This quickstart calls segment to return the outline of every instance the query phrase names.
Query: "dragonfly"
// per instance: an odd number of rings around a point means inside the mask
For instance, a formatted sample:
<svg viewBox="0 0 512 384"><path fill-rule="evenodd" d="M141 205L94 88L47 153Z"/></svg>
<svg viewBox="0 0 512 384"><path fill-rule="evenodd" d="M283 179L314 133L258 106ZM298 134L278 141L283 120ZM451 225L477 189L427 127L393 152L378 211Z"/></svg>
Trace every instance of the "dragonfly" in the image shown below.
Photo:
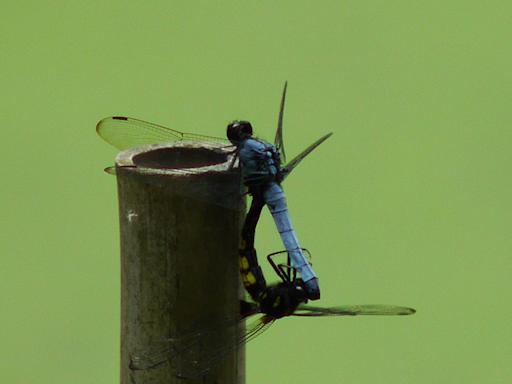
<svg viewBox="0 0 512 384"><path fill-rule="evenodd" d="M164 338L145 349L133 353L130 360L130 368L134 371L143 371L161 368L167 364L172 364L176 376L183 378L198 379L205 376L213 369L224 361L240 347L259 336L278 320L285 317L301 317L306 318L356 316L405 316L415 314L415 309L407 307L392 305L345 305L330 307L324 307L308 305L306 300L301 300L300 289L298 296L282 306L280 313L271 313L258 303L242 300L240 304L240 319L231 319L213 324L198 331L188 333L174 337ZM297 276L296 270L290 265L289 255L285 263L276 263L274 259L287 252L276 252L266 256L281 281L278 285L288 287L293 292L301 283ZM211 340L220 334L223 336L212 343ZM253 319L245 326L245 320Z"/></svg>
<svg viewBox="0 0 512 384"><path fill-rule="evenodd" d="M234 156L230 166L233 172L237 162L237 148L226 138L200 134L183 132L165 126L126 116L112 116L101 119L96 126L96 132L103 140L119 150L125 150L141 146L188 141L208 143L227 149L231 148L231 152ZM282 174L283 180L288 177L295 168L315 149L333 134L329 133L315 141L282 167ZM287 86L287 82L285 82L281 100L277 127L274 144L281 156L282 162L287 161L283 139L283 122L284 108ZM226 199L209 197L209 203L215 204L237 210L240 206L239 202L248 192L242 191L238 199L233 200L237 204L225 205ZM115 175L117 167L112 166L104 168L106 173ZM194 195L201 200L201 181L197 181L197 187L199 192ZM124 167L133 168L133 166L120 166Z"/></svg>
<svg viewBox="0 0 512 384"><path fill-rule="evenodd" d="M305 276L306 288L311 299L321 297L315 273L305 259L291 224L286 201L281 184L302 161L308 155L331 136L332 132L325 134L283 166L281 162L286 162L286 155L283 137L283 121L287 87L287 82L285 82L281 98L276 132L273 146L252 136L252 125L246 121L234 121L228 125L227 132L228 139L199 134L181 132L170 128L136 119L122 116L107 117L98 122L96 130L100 137L118 149L123 150L142 145L169 142L192 141L214 143L225 148L231 147L233 158L231 162L233 169L237 156L240 163L244 163L242 170L245 192L232 185L225 185L223 189L209 186L207 191L200 178L191 183L187 183L187 189L183 191L187 198L194 198L237 210L244 205L243 197L247 194L253 195L251 206L246 216L242 233L242 244L240 248L244 250L245 255L241 255L241 262L248 266L242 274L244 285L255 301L265 287L264 278L257 263L254 242L256 228L263 206L267 205L273 217L283 243L292 254L292 259L295 265L301 267L301 273ZM114 174L119 165L105 169L109 173ZM246 138L240 141L233 138L239 136ZM179 194L183 192L177 187L174 192ZM270 167L274 167L274 171L270 173Z"/></svg>

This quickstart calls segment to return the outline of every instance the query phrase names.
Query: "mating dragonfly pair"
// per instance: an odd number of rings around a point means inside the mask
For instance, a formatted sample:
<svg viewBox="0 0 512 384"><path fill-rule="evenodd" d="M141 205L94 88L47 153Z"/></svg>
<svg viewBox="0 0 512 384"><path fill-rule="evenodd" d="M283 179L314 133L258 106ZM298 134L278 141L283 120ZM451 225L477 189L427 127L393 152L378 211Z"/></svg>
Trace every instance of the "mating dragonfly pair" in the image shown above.
<svg viewBox="0 0 512 384"><path fill-rule="evenodd" d="M281 100L277 129L274 146L267 145L262 141L252 138L252 128L248 122L235 121L228 126L228 135L232 127L237 135L227 136L231 140L209 136L182 132L140 120L126 117L109 117L102 120L97 124L97 132L105 141L122 150L142 145L187 140L213 142L233 146L234 160L238 157L244 174L244 163L249 165L251 159L260 154L266 165L265 173L273 166L279 171L272 182L275 192L264 190L259 194L249 187L249 191L254 197L242 233L242 245L240 251L240 261L242 280L246 289L255 302L241 301L241 319L231 320L194 333L167 339L134 354L131 358L131 369L136 370L143 370L155 368L166 362L179 358L181 363L178 375L186 377L196 377L204 375L238 346L261 334L277 319L286 316L307 316L312 317L370 315L409 315L415 313L414 309L404 307L379 305L344 306L325 308L307 305L308 299L319 298L319 290L316 298L314 288L312 295L308 282L316 283L316 275L310 270L305 256L308 252L299 246L292 228L280 228L280 224L289 222L286 205L280 186L281 182L287 177L304 158L328 138L332 134L327 134L312 144L292 160L281 168L280 160L286 160L283 142L283 118L286 87L286 82ZM258 264L254 244L255 231L261 209L265 203L269 205L287 250L269 255L267 259L280 279L280 283L268 287ZM227 335L219 345L211 344L203 348L201 341L210 334L216 333L221 329ZM240 321L257 314L262 314L259 318L241 330ZM245 150L240 143L248 139L254 140L254 144L249 151ZM275 263L274 258L284 254L288 257L285 263ZM281 205L276 205L276 217L272 209L273 202L280 201L281 197ZM250 154L244 159L244 151Z"/></svg>

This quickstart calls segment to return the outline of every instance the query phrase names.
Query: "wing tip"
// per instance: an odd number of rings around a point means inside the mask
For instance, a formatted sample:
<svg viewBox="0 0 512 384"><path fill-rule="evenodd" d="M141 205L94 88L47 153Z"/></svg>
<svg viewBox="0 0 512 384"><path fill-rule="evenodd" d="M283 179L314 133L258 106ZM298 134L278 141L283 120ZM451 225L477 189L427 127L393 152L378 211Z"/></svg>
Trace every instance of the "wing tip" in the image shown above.
<svg viewBox="0 0 512 384"><path fill-rule="evenodd" d="M116 173L116 166L109 166L103 169L104 172L110 175L114 175L115 177Z"/></svg>
<svg viewBox="0 0 512 384"><path fill-rule="evenodd" d="M416 313L417 312L416 309L412 308L406 307L404 312L403 315L412 315Z"/></svg>
<svg viewBox="0 0 512 384"><path fill-rule="evenodd" d="M105 121L106 120L110 118L104 118L99 121L98 122L96 125L96 133L101 136L100 131L101 127Z"/></svg>
<svg viewBox="0 0 512 384"><path fill-rule="evenodd" d="M103 125L107 122L113 120L118 120L125 121L129 120L129 118L124 116L111 116L101 119L96 125L96 132L101 136L100 132L102 125Z"/></svg>

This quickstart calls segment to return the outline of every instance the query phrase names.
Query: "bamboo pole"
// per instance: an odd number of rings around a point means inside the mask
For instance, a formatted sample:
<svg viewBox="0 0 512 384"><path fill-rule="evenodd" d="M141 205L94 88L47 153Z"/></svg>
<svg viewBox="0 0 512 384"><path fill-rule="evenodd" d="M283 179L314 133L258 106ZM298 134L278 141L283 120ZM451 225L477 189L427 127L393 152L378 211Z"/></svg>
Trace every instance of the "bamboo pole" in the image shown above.
<svg viewBox="0 0 512 384"><path fill-rule="evenodd" d="M121 152L116 159L116 171L118 187L121 246L121 384L188 384L192 383L213 384L245 384L245 351L242 345L202 378L175 377L180 375L180 366L188 363L182 360L191 356L176 356L172 362L166 362L151 369L134 370L130 360L141 351L153 348L164 339L194 332L218 321L239 316L239 300L242 296L237 253L239 236L245 213L245 201L240 198L240 172L229 170L231 156L226 149L217 145L189 142L180 142L169 145L151 145ZM222 329L213 335L206 335L202 341L204 348L212 347L222 335ZM232 342L226 334L226 343Z"/></svg>

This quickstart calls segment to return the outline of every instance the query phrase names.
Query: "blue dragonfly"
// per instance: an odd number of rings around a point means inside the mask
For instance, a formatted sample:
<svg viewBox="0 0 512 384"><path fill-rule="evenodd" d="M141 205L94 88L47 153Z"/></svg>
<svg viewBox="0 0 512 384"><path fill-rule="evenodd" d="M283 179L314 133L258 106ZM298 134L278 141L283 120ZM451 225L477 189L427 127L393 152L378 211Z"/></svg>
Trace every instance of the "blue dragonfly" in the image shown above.
<svg viewBox="0 0 512 384"><path fill-rule="evenodd" d="M145 145L161 144L185 141L203 142L217 144L227 148L231 147L236 155L236 146L226 138L200 134L183 132L161 125L130 117L120 116L105 117L96 124L96 133L105 141L119 150L124 150ZM330 133L323 136L309 146L285 165L282 167L283 179L287 177L303 159L328 138L333 134ZM281 104L277 129L275 139L275 146L280 153L284 162L286 158L283 142L283 120L284 104L287 84L285 83ZM111 174L115 174L115 167L107 167L105 171Z"/></svg>
<svg viewBox="0 0 512 384"><path fill-rule="evenodd" d="M97 124L97 132L107 142L121 150L136 146L166 142L187 141L211 142L233 148L233 165L237 157L242 165L243 181L253 199L242 230L241 258L243 283L254 301L260 301L260 297L264 292L266 283L258 263L254 243L256 228L262 208L267 205L274 219L278 232L287 251L291 257L291 262L301 275L308 298L313 300L320 299L318 279L304 253L293 228L284 193L281 184L304 158L332 135L332 132L322 136L284 166L280 163L286 161L286 156L283 139L283 118L287 87L285 82L280 104L277 128L273 145L252 136L252 127L249 122L236 120L227 126L227 139L192 133L185 133L163 126L128 117L116 116L103 119ZM112 167L107 169L111 173L115 170ZM201 189L201 184L197 182L197 188ZM213 203L224 200L214 199Z"/></svg>

